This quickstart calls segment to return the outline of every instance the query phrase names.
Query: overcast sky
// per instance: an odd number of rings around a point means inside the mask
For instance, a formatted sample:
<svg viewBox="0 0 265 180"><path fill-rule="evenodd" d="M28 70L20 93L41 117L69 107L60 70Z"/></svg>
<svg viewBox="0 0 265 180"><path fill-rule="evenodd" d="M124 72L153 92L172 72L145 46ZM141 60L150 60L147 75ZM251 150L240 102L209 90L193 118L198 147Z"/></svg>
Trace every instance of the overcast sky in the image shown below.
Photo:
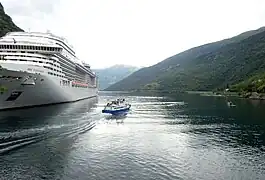
<svg viewBox="0 0 265 180"><path fill-rule="evenodd" d="M164 0L1 0L6 12L12 17L14 22L20 27L26 31L40 31L45 32L48 30L55 34L63 36L73 45L79 58L89 63L94 68L102 68L117 64L125 64L139 66L149 66L154 64L182 51L195 46L233 36L242 32L258 28L265 25L265 0Z"/></svg>

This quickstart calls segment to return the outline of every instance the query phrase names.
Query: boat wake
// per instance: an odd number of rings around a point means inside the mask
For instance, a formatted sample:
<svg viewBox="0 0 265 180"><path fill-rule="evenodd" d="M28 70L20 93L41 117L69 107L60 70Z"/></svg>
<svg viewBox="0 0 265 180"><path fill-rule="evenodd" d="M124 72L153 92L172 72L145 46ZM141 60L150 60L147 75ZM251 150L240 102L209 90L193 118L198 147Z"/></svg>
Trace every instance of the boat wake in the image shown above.
<svg viewBox="0 0 265 180"><path fill-rule="evenodd" d="M162 105L168 106L181 105L185 105L185 103L183 102L142 102L136 103L138 102L132 102L131 105L158 105L162 106L160 105L164 106Z"/></svg>
<svg viewBox="0 0 265 180"><path fill-rule="evenodd" d="M84 133L90 130L96 126L96 122L82 122L84 123L74 124L69 124L59 125L47 126L40 128L25 129L21 131L6 133L0 133L0 155L3 155L10 152L21 148L28 145L49 139L54 138L72 138L79 135Z"/></svg>
<svg viewBox="0 0 265 180"><path fill-rule="evenodd" d="M18 133L10 134L11 135L7 134L6 136L1 135L0 142L0 155L5 154L16 149L18 149L27 145L38 142L45 139L46 135L44 132L44 134L40 134L36 132L37 133L32 133L28 132L30 133L25 135L20 134L20 136ZM30 131L32 131L31 129Z"/></svg>

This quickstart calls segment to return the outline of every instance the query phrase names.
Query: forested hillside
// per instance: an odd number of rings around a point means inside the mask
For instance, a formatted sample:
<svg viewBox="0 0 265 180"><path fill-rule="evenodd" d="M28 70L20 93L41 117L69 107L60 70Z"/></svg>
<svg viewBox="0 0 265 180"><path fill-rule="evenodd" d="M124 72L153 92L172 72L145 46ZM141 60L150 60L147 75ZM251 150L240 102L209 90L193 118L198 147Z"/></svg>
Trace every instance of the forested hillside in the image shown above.
<svg viewBox="0 0 265 180"><path fill-rule="evenodd" d="M94 70L99 78L99 86L100 90L103 90L113 84L123 79L128 76L134 72L139 69L138 67L122 65L115 65L108 68L100 69L94 69Z"/></svg>
<svg viewBox="0 0 265 180"><path fill-rule="evenodd" d="M7 33L7 32L16 31L23 31L23 30L16 26L13 22L10 16L6 14L3 7L1 3L0 4L0 37L1 37Z"/></svg>
<svg viewBox="0 0 265 180"><path fill-rule="evenodd" d="M265 70L265 28L263 27L256 30L246 32L231 38L193 48L173 56L153 66L141 69L119 82L106 89L108 90L133 90L146 89L175 91L196 90L212 90L218 88L223 88L230 84L235 84Z"/></svg>

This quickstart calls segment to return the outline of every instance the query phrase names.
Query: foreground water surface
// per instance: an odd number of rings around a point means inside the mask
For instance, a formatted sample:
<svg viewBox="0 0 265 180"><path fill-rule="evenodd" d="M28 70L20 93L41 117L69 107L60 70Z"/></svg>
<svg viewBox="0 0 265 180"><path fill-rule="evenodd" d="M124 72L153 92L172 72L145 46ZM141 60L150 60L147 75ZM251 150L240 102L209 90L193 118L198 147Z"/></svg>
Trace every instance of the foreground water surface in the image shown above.
<svg viewBox="0 0 265 180"><path fill-rule="evenodd" d="M203 97L196 95L176 95L172 97L152 95L143 95L112 93L101 92L99 97L74 103L11 111L0 112L0 179L28 179L63 179L67 180L74 179L116 180L121 179L135 179L139 180L156 179L182 179L193 180L202 179L206 180L251 179L265 179L265 103L261 101L255 101L235 99L233 101L237 106L232 108L227 106L225 99L221 97ZM132 105L132 109L126 117L118 119L101 113L102 108L106 102L118 97L126 98Z"/></svg>

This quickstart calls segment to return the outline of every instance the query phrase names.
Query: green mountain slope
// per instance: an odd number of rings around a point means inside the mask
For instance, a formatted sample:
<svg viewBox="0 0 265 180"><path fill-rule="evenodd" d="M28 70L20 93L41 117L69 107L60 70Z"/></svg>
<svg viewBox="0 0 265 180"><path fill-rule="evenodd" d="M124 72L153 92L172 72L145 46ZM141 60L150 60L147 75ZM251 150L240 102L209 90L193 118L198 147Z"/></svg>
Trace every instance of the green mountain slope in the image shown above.
<svg viewBox="0 0 265 180"><path fill-rule="evenodd" d="M8 16L5 12L3 7L1 3L0 4L0 37L4 36L7 32L18 31L23 31L23 30L16 26L13 22L10 16Z"/></svg>
<svg viewBox="0 0 265 180"><path fill-rule="evenodd" d="M252 92L265 93L265 72L264 72L253 76L237 84L233 85L229 87L229 90L233 92Z"/></svg>
<svg viewBox="0 0 265 180"><path fill-rule="evenodd" d="M108 68L102 69L94 69L93 72L94 70L97 74L99 78L99 84L100 90L103 90L113 84L119 81L128 76L134 72L139 69L139 68L131 66L121 65L115 65Z"/></svg>
<svg viewBox="0 0 265 180"><path fill-rule="evenodd" d="M223 87L227 85L239 82L257 73L265 70L265 28L263 27L256 30L246 32L231 38L216 42L207 44L187 50L169 58L153 66L141 69L119 82L106 89L108 90L128 90L147 89L176 91L191 90L210 90Z"/></svg>

